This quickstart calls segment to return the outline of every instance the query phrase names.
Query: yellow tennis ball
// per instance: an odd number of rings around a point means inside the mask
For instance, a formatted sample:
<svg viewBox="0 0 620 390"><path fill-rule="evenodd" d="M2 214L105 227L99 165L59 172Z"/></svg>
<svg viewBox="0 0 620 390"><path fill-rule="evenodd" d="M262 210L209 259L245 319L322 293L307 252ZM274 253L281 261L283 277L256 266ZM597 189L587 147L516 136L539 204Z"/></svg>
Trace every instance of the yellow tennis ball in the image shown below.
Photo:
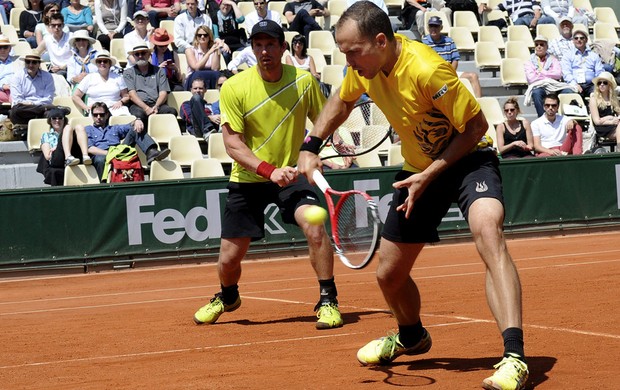
<svg viewBox="0 0 620 390"><path fill-rule="evenodd" d="M309 224L314 225L319 225L323 224L327 217L327 212L324 208L314 205L310 205L304 213L304 217Z"/></svg>

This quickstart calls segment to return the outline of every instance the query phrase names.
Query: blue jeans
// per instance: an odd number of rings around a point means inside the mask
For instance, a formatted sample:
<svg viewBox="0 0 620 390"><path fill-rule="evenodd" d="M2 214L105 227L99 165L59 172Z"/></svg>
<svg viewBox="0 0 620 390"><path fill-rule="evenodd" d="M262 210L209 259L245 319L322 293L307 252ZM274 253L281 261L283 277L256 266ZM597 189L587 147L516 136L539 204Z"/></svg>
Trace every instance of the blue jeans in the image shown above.
<svg viewBox="0 0 620 390"><path fill-rule="evenodd" d="M157 145L153 139L147 133L146 128L142 133L138 133L132 129L126 136L123 142L123 144L134 146L140 149L146 155L148 150L152 147L157 147ZM106 155L94 155L92 161L94 167L95 167L99 177L101 180L103 173L104 169L106 160Z"/></svg>

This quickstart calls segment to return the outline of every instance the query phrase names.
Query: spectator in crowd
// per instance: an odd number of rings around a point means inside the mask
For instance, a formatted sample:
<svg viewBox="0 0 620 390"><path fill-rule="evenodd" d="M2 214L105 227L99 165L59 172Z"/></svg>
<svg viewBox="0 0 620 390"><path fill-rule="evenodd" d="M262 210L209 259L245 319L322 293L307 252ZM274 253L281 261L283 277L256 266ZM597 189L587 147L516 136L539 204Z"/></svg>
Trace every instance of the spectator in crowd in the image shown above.
<svg viewBox="0 0 620 390"><path fill-rule="evenodd" d="M297 68L305 70L309 72L318 79L320 79L320 74L317 72L314 60L311 56L307 54L307 43L306 39L304 35L298 34L292 38L291 45L292 45L291 50L292 54L286 57L286 64L294 66Z"/></svg>
<svg viewBox="0 0 620 390"><path fill-rule="evenodd" d="M551 17L543 15L542 10L537 0L503 0L495 9L507 12L509 17L512 21L513 25L523 25L528 27L531 29L535 29L537 24L555 24L555 20ZM491 10L485 3L481 3L481 11L489 11Z"/></svg>
<svg viewBox="0 0 620 390"><path fill-rule="evenodd" d="M555 57L547 53L548 41L546 37L542 36L538 36L534 39L535 45L535 52L530 56L530 60L524 64L526 76L529 86L528 91L525 95L531 95L538 117L541 117L545 112L543 105L544 97L549 93L570 93L575 92L565 83L561 82L562 76L562 71L560 63Z"/></svg>
<svg viewBox="0 0 620 390"><path fill-rule="evenodd" d="M173 37L169 34L167 30L163 28L156 28L150 36L150 42L154 45L154 49L151 55L151 63L163 69L166 75L171 91L180 91L184 90L183 85L183 74L179 66L179 58L177 53L169 49L169 45L174 41Z"/></svg>
<svg viewBox="0 0 620 390"><path fill-rule="evenodd" d="M196 31L192 45L185 52L188 65L188 69L186 73L186 89L189 89L194 78L199 77L205 81L207 90L215 87L219 73L220 65L220 45L214 41L213 34L210 28L206 26L199 26Z"/></svg>
<svg viewBox="0 0 620 390"><path fill-rule="evenodd" d="M602 62L604 71L610 72L616 80L616 84L620 79L620 48L616 46L616 42L612 40L600 39L592 43L591 49L598 54Z"/></svg>
<svg viewBox="0 0 620 390"><path fill-rule="evenodd" d="M137 12L143 10L143 4L142 0L126 0L127 2L127 15L133 19L133 15ZM126 25L124 33L127 34L133 31L134 30L134 26L128 19L128 23ZM148 15L147 13L147 17L148 19Z"/></svg>
<svg viewBox="0 0 620 390"><path fill-rule="evenodd" d="M112 116L125 115L130 115L127 105L130 99L127 87L122 76L110 70L117 62L108 51L104 50L98 52L93 62L96 64L97 72L90 73L80 81L73 93L72 99L76 106L82 109L85 113L89 113L93 102L101 102L106 104ZM86 95L90 104L86 104L83 100Z"/></svg>
<svg viewBox="0 0 620 390"><path fill-rule="evenodd" d="M81 162L85 165L91 165L92 161L88 153L88 139L85 131L83 127L73 129L68 123L67 113L65 109L59 108L53 108L47 112L47 122L50 126L50 130L43 134L41 138L41 156L37 168L37 172L42 173L44 177L44 183L54 186L63 185L64 173L65 166L72 166L77 165Z"/></svg>
<svg viewBox="0 0 620 390"><path fill-rule="evenodd" d="M51 34L51 30L49 26L50 22L50 16L53 14L59 13L60 11L59 5L55 3L48 3L44 8L42 15L43 15L41 23L38 23L35 28L35 32L37 47L42 43L45 36ZM46 53L42 53L42 60L49 61L49 57ZM69 28L65 25L63 29L65 33L69 33Z"/></svg>
<svg viewBox="0 0 620 390"><path fill-rule="evenodd" d="M564 54L561 62L562 74L565 82L575 87L578 93L585 99L589 97L593 90L593 85L592 80L600 74L604 70L600 56L587 46L588 36L588 32L581 29L575 29L573 33L573 38L575 49Z"/></svg>
<svg viewBox="0 0 620 390"><path fill-rule="evenodd" d="M244 22L245 18L234 0L222 0L218 7L220 8L217 14L217 24L213 24L213 34L215 38L224 41L221 45L221 52L227 64L232 57L232 52L242 49L246 46L246 41L247 35L244 29L240 28L240 24Z"/></svg>
<svg viewBox="0 0 620 390"><path fill-rule="evenodd" d="M255 11L248 13L245 17L245 29L248 36L251 32L253 27L258 21L265 20L271 20L275 22L279 25L282 26L281 18L281 14L276 11L268 9L268 4L267 0L253 0Z"/></svg>
<svg viewBox="0 0 620 390"><path fill-rule="evenodd" d="M124 46L128 62L127 67L134 66L136 59L130 53L133 49L135 47L139 45L146 45L150 48L153 48L149 38L150 38L151 31L147 30L148 20L148 14L144 11L138 11L133 15L134 31L133 31L124 36Z"/></svg>
<svg viewBox="0 0 620 390"><path fill-rule="evenodd" d="M42 44L37 47L38 52L41 54L46 51L49 53L50 62L49 71L60 75L66 78L67 76L67 65L73 56L71 46L69 42L71 35L63 31L64 23L64 17L60 14L56 13L49 16L51 33L45 36Z"/></svg>
<svg viewBox="0 0 620 390"><path fill-rule="evenodd" d="M200 78L196 78L192 81L191 88L192 96L190 100L185 102L181 105L181 118L185 121L186 127L186 131L197 137L203 138L207 143L210 134L218 131L220 120L219 115L215 115L212 109L212 105L207 102L204 98L204 94L206 90L204 80Z"/></svg>
<svg viewBox="0 0 620 390"><path fill-rule="evenodd" d="M307 41L309 41L309 35L310 31L321 30L321 26L316 22L315 17L320 16L325 17L329 16L329 10L316 0L293 0L285 5L283 12L289 26L289 31L295 31L305 36Z"/></svg>
<svg viewBox="0 0 620 390"><path fill-rule="evenodd" d="M577 13L572 0L542 0L541 5L544 15L553 18L557 25L564 17L570 18L573 23L579 23L588 26L588 18L585 16Z"/></svg>
<svg viewBox="0 0 620 390"><path fill-rule="evenodd" d="M0 0L0 23L1 21L4 25L8 25L10 24L10 20L8 16L7 15L14 7L12 1L6 0Z"/></svg>
<svg viewBox="0 0 620 390"><path fill-rule="evenodd" d="M62 9L61 13L64 18L65 23L69 28L70 32L74 32L79 30L86 29L92 36L94 29L92 11L89 6L84 6L81 4L81 0L70 0L70 5Z"/></svg>
<svg viewBox="0 0 620 390"><path fill-rule="evenodd" d="M72 49L72 57L67 64L67 81L73 86L77 85L87 74L98 71L94 59L97 53L92 45L95 43L95 39L89 36L88 32L85 30L79 30L73 34L69 40L69 44Z"/></svg>
<svg viewBox="0 0 620 390"><path fill-rule="evenodd" d="M11 100L10 88L11 90L11 81L14 75L15 62L16 58L10 55L12 48L16 44L11 42L6 36L0 34L0 103L9 103Z"/></svg>
<svg viewBox="0 0 620 390"><path fill-rule="evenodd" d="M110 112L106 104L102 102L96 102L92 106L93 125L86 126L85 130L88 137L88 153L93 156L93 164L97 170L100 180L103 176L107 152L110 147L121 144L121 141L127 145L135 146L141 150L147 158L147 162L149 165L154 161L159 161L165 159L170 153L169 149L159 150L155 141L148 135L143 121L139 118L130 124L116 125L109 125ZM81 127L83 125L77 125L76 132Z"/></svg>
<svg viewBox="0 0 620 390"><path fill-rule="evenodd" d="M24 63L25 67L17 71L14 75L11 83L10 92L12 103L9 118L16 128L14 132L16 136L25 136L28 123L30 119L39 118L43 118L48 110L53 108L52 103L55 91L53 78L49 72L40 69L41 59L38 51L34 50L32 52L20 58Z"/></svg>
<svg viewBox="0 0 620 390"><path fill-rule="evenodd" d="M30 44L31 48L36 48L37 46L35 30L37 24L41 23L43 4L41 0L26 0L26 10L20 14L19 25L19 37L25 39Z"/></svg>
<svg viewBox="0 0 620 390"><path fill-rule="evenodd" d="M620 144L618 136L620 128L620 104L616 90L617 84L612 74L608 72L603 72L593 80L595 87L589 102L589 108L591 115L592 123L598 136L617 141L616 151L620 151Z"/></svg>
<svg viewBox="0 0 620 390"><path fill-rule="evenodd" d="M155 114L163 114L168 113L177 116L177 111L166 104L170 89L166 75L163 69L150 64L148 61L152 51L145 45L138 45L129 53L136 58L136 62L135 66L126 70L123 74L125 83L128 89L131 102L129 109L130 113L140 119L144 124L148 124L148 116Z"/></svg>
<svg viewBox="0 0 620 390"><path fill-rule="evenodd" d="M220 108L220 103L219 99L212 103L212 110L213 114L211 118L213 122L219 126L220 122L220 117L221 113ZM234 75L231 71L226 70L221 72L218 78L217 83L216 89L221 91L222 86L228 79Z"/></svg>
<svg viewBox="0 0 620 390"><path fill-rule="evenodd" d="M231 61L228 63L227 68L229 70L234 74L237 74L239 71L238 67L242 65L242 64L246 64L248 68L252 67L252 66L256 65L257 61L256 57L250 45L242 50L238 52L239 54L233 57Z"/></svg>
<svg viewBox="0 0 620 390"><path fill-rule="evenodd" d="M187 9L179 14L174 20L174 43L179 53L185 53L186 50L191 47L194 40L197 27L205 25L212 30L212 22L210 16L198 10L198 4L197 0L186 0L186 5Z"/></svg>
<svg viewBox="0 0 620 390"><path fill-rule="evenodd" d="M545 114L532 122L531 127L533 136L534 148L537 157L559 156L566 155L580 155L583 151L583 147L582 128L576 121L568 117L558 114L559 104L559 98L555 95L547 95L544 100L544 104Z"/></svg>
<svg viewBox="0 0 620 390"><path fill-rule="evenodd" d="M549 44L549 54L555 56L561 62L564 54L575 50L575 46L573 42L573 24L570 18L566 17L562 17L559 24L560 37L552 40Z"/></svg>
<svg viewBox="0 0 620 390"><path fill-rule="evenodd" d="M117 38L123 38L124 34L123 33L127 24L128 9L127 0L94 0L94 8L95 18L98 30L97 40L101 43L102 48L109 51L111 40Z"/></svg>
<svg viewBox="0 0 620 390"><path fill-rule="evenodd" d="M152 28L159 28L161 20L174 20L181 10L180 1L178 0L143 0L142 2L144 9L147 13Z"/></svg>
<svg viewBox="0 0 620 390"><path fill-rule="evenodd" d="M504 104L504 113L506 121L496 126L497 144L497 149L503 159L514 158L533 157L533 136L529 121L526 119L517 119L520 112L520 108L516 97L510 97Z"/></svg>
<svg viewBox="0 0 620 390"><path fill-rule="evenodd" d="M405 0L405 4L401 12L400 19L403 24L403 28L414 31L412 26L415 24L417 28L416 30L420 37L424 35L424 21L425 17L424 14L428 11L435 10L443 12L449 21L452 13L450 8L446 7L446 3L445 0L431 0L427 1L417 0Z"/></svg>
<svg viewBox="0 0 620 390"><path fill-rule="evenodd" d="M442 58L449 62L457 73L458 77L469 80L473 88L475 97L481 97L481 88L478 75L472 72L461 72L457 71L460 55L452 38L445 36L441 34L442 24L442 19L437 16L432 16L428 22L429 35L423 37L422 42L434 49Z"/></svg>

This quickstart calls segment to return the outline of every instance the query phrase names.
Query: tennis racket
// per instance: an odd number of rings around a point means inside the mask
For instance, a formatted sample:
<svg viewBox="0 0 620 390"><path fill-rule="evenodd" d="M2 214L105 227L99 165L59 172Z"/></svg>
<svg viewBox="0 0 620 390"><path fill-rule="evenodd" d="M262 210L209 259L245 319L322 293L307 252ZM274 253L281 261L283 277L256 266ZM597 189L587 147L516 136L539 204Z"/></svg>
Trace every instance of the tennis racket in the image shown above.
<svg viewBox="0 0 620 390"><path fill-rule="evenodd" d="M352 157L362 155L378 148L385 143L386 150L391 142L387 140L393 135L392 129L384 115L372 100L368 99L361 102L357 103L347 119L324 143L320 154L321 160L331 159L337 157Z"/></svg>
<svg viewBox="0 0 620 390"><path fill-rule="evenodd" d="M380 222L377 205L367 193L358 190L338 191L332 189L319 170L314 170L313 179L325 196L331 224L331 232L335 251L343 263L348 267L354 269L361 269L368 265L376 251L379 243L379 228Z"/></svg>

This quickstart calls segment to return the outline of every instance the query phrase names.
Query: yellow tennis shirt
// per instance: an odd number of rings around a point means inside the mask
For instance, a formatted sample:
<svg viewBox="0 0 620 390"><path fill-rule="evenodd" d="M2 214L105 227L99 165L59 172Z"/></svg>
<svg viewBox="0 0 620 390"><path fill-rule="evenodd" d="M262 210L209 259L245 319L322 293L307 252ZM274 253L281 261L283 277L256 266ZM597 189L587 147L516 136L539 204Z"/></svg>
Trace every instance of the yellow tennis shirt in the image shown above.
<svg viewBox="0 0 620 390"><path fill-rule="evenodd" d="M277 167L296 166L300 147L306 135L306 117L314 123L326 100L316 80L310 73L288 65L283 65L283 74L279 82L267 82L262 79L255 66L232 77L223 84L220 95L221 123L228 123L233 131L244 134L246 144L258 158ZM266 182L264 178L244 168L235 162L232 168L230 180L234 182Z"/></svg>
<svg viewBox="0 0 620 390"><path fill-rule="evenodd" d="M340 91L340 98L347 102L355 101L365 92L369 95L382 111L401 139L403 156L405 160L404 169L409 171L420 172L430 165L445 149L454 135L465 130L465 124L479 112L480 107L474 97L459 80L453 68L430 47L422 43L409 40L399 34L395 34L396 39L402 43L402 49L400 55L389 76L380 71L372 80L363 78L349 67Z"/></svg>

